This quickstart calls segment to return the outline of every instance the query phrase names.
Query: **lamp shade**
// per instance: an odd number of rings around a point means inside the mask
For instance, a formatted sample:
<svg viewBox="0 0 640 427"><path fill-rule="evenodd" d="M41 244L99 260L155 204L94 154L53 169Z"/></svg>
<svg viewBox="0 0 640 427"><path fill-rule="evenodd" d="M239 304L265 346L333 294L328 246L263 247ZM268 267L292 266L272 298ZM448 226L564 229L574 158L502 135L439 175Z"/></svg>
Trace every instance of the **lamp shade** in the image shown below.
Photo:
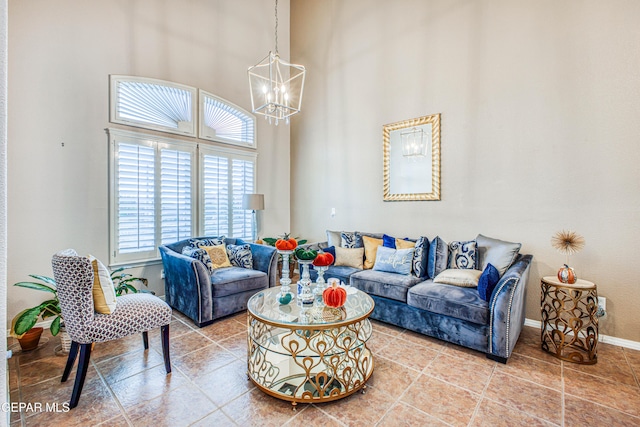
<svg viewBox="0 0 640 427"><path fill-rule="evenodd" d="M248 210L264 210L264 194L243 194L243 209Z"/></svg>

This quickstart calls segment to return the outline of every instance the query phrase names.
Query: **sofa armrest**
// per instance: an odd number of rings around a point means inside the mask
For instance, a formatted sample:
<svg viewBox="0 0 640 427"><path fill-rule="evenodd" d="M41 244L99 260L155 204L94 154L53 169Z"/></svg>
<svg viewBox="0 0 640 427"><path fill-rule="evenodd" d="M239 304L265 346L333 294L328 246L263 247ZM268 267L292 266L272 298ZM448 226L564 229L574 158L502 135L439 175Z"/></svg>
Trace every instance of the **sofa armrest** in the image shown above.
<svg viewBox="0 0 640 427"><path fill-rule="evenodd" d="M277 280L277 268L278 258L277 250L272 246L250 243L253 261L253 269L267 273L270 288L278 285Z"/></svg>
<svg viewBox="0 0 640 427"><path fill-rule="evenodd" d="M190 318L200 327L212 321L212 292L211 279L207 267L200 261L181 254L161 244L159 248L162 258L165 277L165 300L172 307L178 310Z"/></svg>
<svg viewBox="0 0 640 427"><path fill-rule="evenodd" d="M505 363L514 348L524 324L525 316L525 308L526 290L530 267L533 259L532 255L522 255L516 261L505 273L498 283L489 302L490 308L490 328L488 356Z"/></svg>

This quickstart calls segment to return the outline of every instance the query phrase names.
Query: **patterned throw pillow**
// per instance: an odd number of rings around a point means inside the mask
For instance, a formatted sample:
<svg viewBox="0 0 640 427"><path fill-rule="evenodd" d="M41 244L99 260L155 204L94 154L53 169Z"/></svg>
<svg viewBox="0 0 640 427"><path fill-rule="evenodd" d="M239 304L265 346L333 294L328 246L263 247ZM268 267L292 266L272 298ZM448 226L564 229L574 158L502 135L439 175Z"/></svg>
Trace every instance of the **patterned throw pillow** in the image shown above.
<svg viewBox="0 0 640 427"><path fill-rule="evenodd" d="M470 241L454 241L449 244L449 259L448 268L453 269L475 269L476 265L476 240Z"/></svg>
<svg viewBox="0 0 640 427"><path fill-rule="evenodd" d="M208 253L205 249L198 248L194 246L185 246L182 251L182 254L198 260L202 262L206 266L209 271L209 273L213 273L213 268L212 261Z"/></svg>
<svg viewBox="0 0 640 427"><path fill-rule="evenodd" d="M223 244L219 245L211 246L203 246L200 248L207 251L211 259L212 265L214 270L219 268L228 267L232 266L227 255L226 246Z"/></svg>
<svg viewBox="0 0 640 427"><path fill-rule="evenodd" d="M190 239L189 242L190 245L197 248L200 248L204 246L214 246L221 245L225 243L225 236L220 236L218 237L207 238L199 239Z"/></svg>
<svg viewBox="0 0 640 427"><path fill-rule="evenodd" d="M362 239L362 235L358 232L341 232L341 246L347 248L361 248L365 246Z"/></svg>
<svg viewBox="0 0 640 427"><path fill-rule="evenodd" d="M376 261L373 270L408 275L411 273L413 257L415 250L414 248L402 249L397 250L381 246L377 250Z"/></svg>
<svg viewBox="0 0 640 427"><path fill-rule="evenodd" d="M253 269L253 259L251 250L249 244L239 245L233 245L229 244L226 248L230 263L234 266L249 269Z"/></svg>
<svg viewBox="0 0 640 427"><path fill-rule="evenodd" d="M415 276L420 278L426 276L427 272L427 264L429 248L429 239L425 237L420 237L415 244L415 250L413 258L412 267L412 271Z"/></svg>
<svg viewBox="0 0 640 427"><path fill-rule="evenodd" d="M429 247L428 264L427 268L428 270L428 277L432 279L446 269L447 269L448 259L448 246L446 242L437 235L431 242Z"/></svg>

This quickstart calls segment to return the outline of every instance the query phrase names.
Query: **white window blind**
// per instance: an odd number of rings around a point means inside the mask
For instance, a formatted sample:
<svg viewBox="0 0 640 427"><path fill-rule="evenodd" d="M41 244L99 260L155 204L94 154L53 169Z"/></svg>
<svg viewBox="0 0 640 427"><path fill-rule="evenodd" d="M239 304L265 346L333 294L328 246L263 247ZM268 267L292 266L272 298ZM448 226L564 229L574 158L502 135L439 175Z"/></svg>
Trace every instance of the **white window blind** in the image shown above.
<svg viewBox="0 0 640 427"><path fill-rule="evenodd" d="M252 217L250 211L242 209L242 198L245 193L254 193L255 183L255 155L216 149L211 147L200 147L202 182L201 196L203 235L225 235L231 237L247 239L252 239Z"/></svg>
<svg viewBox="0 0 640 427"><path fill-rule="evenodd" d="M111 122L118 123L184 135L195 136L195 129L196 89L191 87L165 81L147 78L113 75L111 79Z"/></svg>
<svg viewBox="0 0 640 427"><path fill-rule="evenodd" d="M161 243L170 243L193 236L192 221L192 156L191 152L160 147L160 161L161 165L160 174L161 202Z"/></svg>
<svg viewBox="0 0 640 427"><path fill-rule="evenodd" d="M199 91L200 101L200 128L199 137L205 139L256 148L255 125L255 117L247 111L223 99L202 90Z"/></svg>

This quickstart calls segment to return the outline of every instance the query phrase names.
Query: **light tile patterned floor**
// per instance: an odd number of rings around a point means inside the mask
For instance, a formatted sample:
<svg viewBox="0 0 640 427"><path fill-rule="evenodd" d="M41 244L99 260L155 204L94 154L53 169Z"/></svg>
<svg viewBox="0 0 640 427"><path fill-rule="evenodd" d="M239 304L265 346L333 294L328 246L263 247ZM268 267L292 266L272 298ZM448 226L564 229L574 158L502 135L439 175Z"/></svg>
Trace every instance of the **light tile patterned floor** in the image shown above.
<svg viewBox="0 0 640 427"><path fill-rule="evenodd" d="M12 426L184 426L489 426L640 426L640 352L604 344L598 346L599 362L592 366L583 366L559 361L540 350L538 329L525 328L509 362L505 365L488 360L486 355L374 321L374 335L370 343L375 355L375 370L366 392L336 402L316 405L301 404L295 413L289 403L268 396L253 386L246 376L246 317L244 313L220 320L201 330L179 313L175 312L171 332L173 372L167 376L164 371L158 330L150 333L150 351L144 352L140 335L96 345L79 407L67 413L27 411L12 414ZM11 400L17 402L64 403L70 398L74 375L63 385L60 380L66 357L54 354L60 339L48 336L48 342L33 352L16 354L9 362ZM10 348L19 349L16 342L9 341Z"/></svg>

